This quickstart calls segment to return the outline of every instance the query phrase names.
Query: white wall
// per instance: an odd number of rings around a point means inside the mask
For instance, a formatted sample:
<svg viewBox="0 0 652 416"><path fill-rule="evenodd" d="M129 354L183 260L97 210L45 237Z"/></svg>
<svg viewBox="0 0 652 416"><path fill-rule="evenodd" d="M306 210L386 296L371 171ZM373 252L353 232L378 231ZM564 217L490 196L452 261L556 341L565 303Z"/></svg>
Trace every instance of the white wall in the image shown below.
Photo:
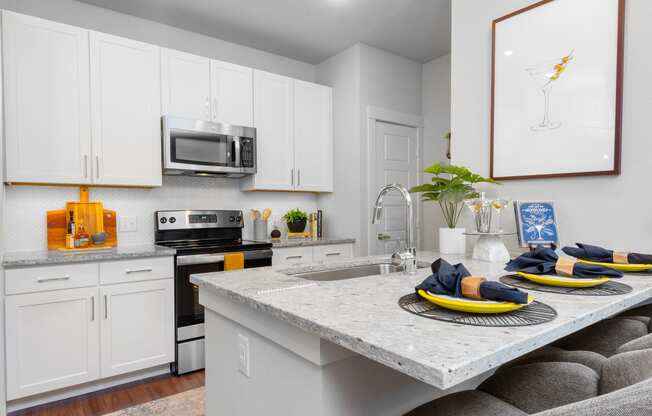
<svg viewBox="0 0 652 416"><path fill-rule="evenodd" d="M652 152L649 123L652 106L652 85L649 81L652 65L649 45L652 34L650 19L652 15L652 2L648 0L627 0L625 39L624 108L622 138L622 172L621 176L508 181L498 190L501 194L517 199L551 199L556 201L562 243L587 242L622 249L652 251L652 196L649 192L650 176L650 156ZM455 0L452 4L452 101L453 163L468 166L484 175L489 174L489 142L491 59L491 20L532 3L528 0ZM510 214L507 228L513 228L513 218ZM515 246L516 240L511 238L510 245Z"/></svg>
<svg viewBox="0 0 652 416"><path fill-rule="evenodd" d="M0 0L0 8L56 21L89 29L129 38L216 59L234 63L313 82L315 74L314 65L203 35L91 5L71 0Z"/></svg>
<svg viewBox="0 0 652 416"><path fill-rule="evenodd" d="M443 139L444 135L450 131L451 64L451 58L450 54L435 59L423 65L422 74L422 110L424 122L424 134L423 165L426 167L438 162L449 162L446 157L447 141ZM432 250L438 248L438 231L440 227L446 226L438 204L431 202L423 202L422 230L423 236L423 249ZM423 182L430 181L430 175L423 175Z"/></svg>
<svg viewBox="0 0 652 416"><path fill-rule="evenodd" d="M70 0L0 0L1 8L134 39L269 71L309 81L315 81L315 67L309 64L138 18ZM119 244L153 243L153 211L163 209L227 209L272 208L275 216L280 216L287 209L297 207L308 210L316 209L316 196L312 194L274 193L243 193L238 190L239 181L235 179L180 178L164 177L163 188L153 189L92 188L91 199L103 201L106 208L117 210L120 216L136 216L138 221L138 231L134 233L119 233ZM37 250L46 248L46 210L62 209L66 201L78 200L78 187L50 187L14 186L6 188L6 226L2 234L8 243L6 245L10 251ZM252 235L252 227L246 223L245 235Z"/></svg>
<svg viewBox="0 0 652 416"><path fill-rule="evenodd" d="M316 73L317 81L333 87L333 131L334 193L321 195L318 199L320 207L324 212L324 228L326 235L353 237L360 241L360 221L356 207L360 207L361 193L359 175L360 147L359 143L360 121L359 115L360 107L360 44L353 46L323 62L317 66ZM356 250L361 246L356 243Z"/></svg>
<svg viewBox="0 0 652 416"><path fill-rule="evenodd" d="M318 82L332 86L334 90L334 159L335 167L334 174L335 194L320 196L318 200L330 222L335 222L336 233L345 236L353 236L359 240L358 249L360 255L366 255L368 242L367 233L370 225L371 211L367 186L367 106L373 106L408 114L421 115L421 64L376 48L363 44L357 44L318 65L316 78Z"/></svg>

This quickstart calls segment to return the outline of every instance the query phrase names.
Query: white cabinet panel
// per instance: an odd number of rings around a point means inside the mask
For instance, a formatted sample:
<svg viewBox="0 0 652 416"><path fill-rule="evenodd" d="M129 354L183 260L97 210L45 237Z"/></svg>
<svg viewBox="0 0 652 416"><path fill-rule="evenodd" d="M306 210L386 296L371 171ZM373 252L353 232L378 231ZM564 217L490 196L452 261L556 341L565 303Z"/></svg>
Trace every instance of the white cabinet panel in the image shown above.
<svg viewBox="0 0 652 416"><path fill-rule="evenodd" d="M210 99L210 60L207 58L169 49L161 48L161 72L162 114L174 116L205 120L211 120Z"/></svg>
<svg viewBox="0 0 652 416"><path fill-rule="evenodd" d="M97 288L75 289L10 296L5 298L6 312L7 396L10 400L95 380L99 377L99 324Z"/></svg>
<svg viewBox="0 0 652 416"><path fill-rule="evenodd" d="M90 39L93 176L93 183L108 185L147 186L160 186L162 182L161 172L160 93L160 79L159 48L153 45L91 31Z"/></svg>
<svg viewBox="0 0 652 416"><path fill-rule="evenodd" d="M6 146L6 180L12 182L65 183L83 184L90 182L90 132L88 31L83 29L32 17L4 11L2 20L5 102Z"/></svg>
<svg viewBox="0 0 652 416"><path fill-rule="evenodd" d="M350 259L353 257L353 244L337 244L333 245L313 246L313 262L335 262Z"/></svg>
<svg viewBox="0 0 652 416"><path fill-rule="evenodd" d="M272 190L293 190L295 182L294 157L293 82L291 78L256 70L254 74L254 125L257 129L257 174L246 179L243 189Z"/></svg>
<svg viewBox="0 0 652 416"><path fill-rule="evenodd" d="M211 94L212 120L216 122L245 126L253 126L253 70L250 68L215 60L211 60L210 66L211 80Z"/></svg>
<svg viewBox="0 0 652 416"><path fill-rule="evenodd" d="M174 358L174 308L173 279L159 280L106 286L100 288L101 302L101 377L108 377L171 362Z"/></svg>
<svg viewBox="0 0 652 416"><path fill-rule="evenodd" d="M273 253L272 262L274 266L281 265L297 265L309 263L313 262L313 253L311 247L287 247L285 248L273 248Z"/></svg>
<svg viewBox="0 0 652 416"><path fill-rule="evenodd" d="M332 192L333 172L332 108L332 88L304 81L294 80L294 163L297 174L296 183L296 190L302 191L325 192Z"/></svg>

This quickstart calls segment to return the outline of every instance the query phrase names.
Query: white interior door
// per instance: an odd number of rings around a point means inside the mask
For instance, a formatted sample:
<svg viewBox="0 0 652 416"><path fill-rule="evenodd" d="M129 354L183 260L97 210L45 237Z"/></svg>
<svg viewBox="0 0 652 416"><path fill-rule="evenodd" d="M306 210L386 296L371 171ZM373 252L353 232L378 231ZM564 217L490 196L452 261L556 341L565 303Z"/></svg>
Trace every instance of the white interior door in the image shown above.
<svg viewBox="0 0 652 416"><path fill-rule="evenodd" d="M418 168L417 163L417 128L398 125L377 121L375 125L375 158L372 189L372 196L377 196L382 187L388 184L399 184L409 188L416 185ZM385 195L383 215L381 221L375 225L373 236L375 242L372 247L373 254L391 254L405 244L406 234L405 228L407 211L403 198L395 191ZM414 203L413 210L416 219L416 206L417 200L413 198ZM416 238L416 228L413 234Z"/></svg>
<svg viewBox="0 0 652 416"><path fill-rule="evenodd" d="M169 49L161 49L161 68L162 114L195 119L210 120L210 60L207 58Z"/></svg>

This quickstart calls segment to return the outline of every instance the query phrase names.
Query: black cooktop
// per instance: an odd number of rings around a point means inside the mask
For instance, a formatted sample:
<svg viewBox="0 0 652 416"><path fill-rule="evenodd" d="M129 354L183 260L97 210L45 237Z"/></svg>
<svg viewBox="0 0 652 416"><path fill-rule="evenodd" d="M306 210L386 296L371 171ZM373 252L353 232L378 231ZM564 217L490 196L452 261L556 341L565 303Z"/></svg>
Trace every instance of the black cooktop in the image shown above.
<svg viewBox="0 0 652 416"><path fill-rule="evenodd" d="M245 240L203 239L205 240L188 240L166 241L158 241L156 244L176 249L177 255L196 254L230 252L266 249L272 249L272 244L268 242Z"/></svg>

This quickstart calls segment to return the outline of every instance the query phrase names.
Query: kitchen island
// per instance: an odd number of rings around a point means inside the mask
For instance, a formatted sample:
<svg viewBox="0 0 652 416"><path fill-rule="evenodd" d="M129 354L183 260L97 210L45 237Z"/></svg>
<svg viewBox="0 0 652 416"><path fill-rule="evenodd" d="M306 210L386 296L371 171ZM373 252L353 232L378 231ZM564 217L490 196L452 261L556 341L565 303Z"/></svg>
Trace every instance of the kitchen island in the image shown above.
<svg viewBox="0 0 652 416"><path fill-rule="evenodd" d="M616 296L573 296L530 291L537 300L554 308L559 315L552 322L528 327L478 327L440 322L413 315L401 309L396 302L430 274L429 267L419 269L416 275L393 274L369 276L337 281L312 281L286 274L360 265L387 261L387 257L368 257L335 264L294 267L272 267L192 276L191 281L200 287L200 303L206 307L206 391L207 415L244 415L259 414L282 415L400 415L426 401L462 389L474 388L500 365L610 316L652 298L652 276L626 275L622 282L632 286L632 292ZM451 263L463 262L472 274L494 279L505 273L503 263L481 262L458 256L442 256ZM441 256L432 252L420 252L417 259L427 265Z"/></svg>

